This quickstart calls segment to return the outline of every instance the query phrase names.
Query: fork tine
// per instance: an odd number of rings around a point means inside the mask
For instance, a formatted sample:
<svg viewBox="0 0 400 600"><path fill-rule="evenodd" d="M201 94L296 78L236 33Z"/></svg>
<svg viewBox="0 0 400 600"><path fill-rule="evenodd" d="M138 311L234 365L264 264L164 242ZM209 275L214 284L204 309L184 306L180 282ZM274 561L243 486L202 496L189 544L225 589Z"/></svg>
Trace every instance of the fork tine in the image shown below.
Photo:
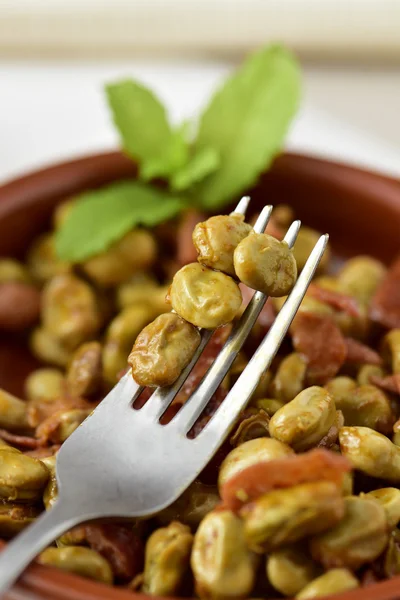
<svg viewBox="0 0 400 600"><path fill-rule="evenodd" d="M201 342L191 361L178 378L172 385L164 388L157 388L147 402L140 410L142 417L154 419L159 419L179 392L184 383L200 356L211 337L213 332L212 330L201 330ZM250 201L250 196L243 196L239 202L233 212L245 215Z"/></svg>
<svg viewBox="0 0 400 600"><path fill-rule="evenodd" d="M210 440L218 440L223 441L240 413L244 409L256 387L262 375L270 365L285 336L294 317L303 299L317 267L325 250L329 238L327 234L320 237L309 257L293 289L268 332L246 367L211 420L197 438L210 436ZM186 426L185 432L189 431L192 425L192 420Z"/></svg>
<svg viewBox="0 0 400 600"><path fill-rule="evenodd" d="M256 233L263 233L267 225L271 215L273 209L273 205L266 205L262 210L260 214L255 223L253 228Z"/></svg>
<svg viewBox="0 0 400 600"><path fill-rule="evenodd" d="M252 299L241 317L234 327L228 339L220 352L195 390L176 416L174 420L178 421L182 420L190 425L189 429L196 421L224 378L248 336L262 309L268 297L261 292L255 292ZM294 221L290 227L284 239L291 248L295 243L300 226L300 221Z"/></svg>
<svg viewBox="0 0 400 600"><path fill-rule="evenodd" d="M286 241L289 247L292 249L295 243L301 226L301 221L299 220L295 220L290 226L285 236L284 237L284 241Z"/></svg>
<svg viewBox="0 0 400 600"><path fill-rule="evenodd" d="M250 196L243 196L232 213L230 214L238 213L244 215L245 215L251 199Z"/></svg>

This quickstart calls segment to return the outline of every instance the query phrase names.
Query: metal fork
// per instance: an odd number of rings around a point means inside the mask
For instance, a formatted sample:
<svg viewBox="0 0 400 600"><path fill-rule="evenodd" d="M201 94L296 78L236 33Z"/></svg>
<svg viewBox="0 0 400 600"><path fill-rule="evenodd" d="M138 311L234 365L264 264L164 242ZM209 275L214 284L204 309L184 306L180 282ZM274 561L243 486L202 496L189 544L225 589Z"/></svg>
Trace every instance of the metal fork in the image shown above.
<svg viewBox="0 0 400 600"><path fill-rule="evenodd" d="M201 471L227 436L239 414L245 407L265 370L269 367L296 313L326 247L329 235L323 235L316 244L293 289L268 332L249 362L210 421L195 439L189 439L187 435L227 373L248 335L267 299L263 293L255 292L245 311L234 327L223 348L187 402L167 425L160 425L159 420L177 394L213 333L203 329L201 343L192 361L173 385L167 388L158 388L140 410L133 410L132 405L143 390L133 379L130 373L125 375L93 412L63 444L57 455L56 468L59 497L53 508L41 516L10 543L0 556L0 594L4 593L36 555L66 531L84 521L105 517L142 517L156 513L175 501ZM265 231L273 206L265 206L254 227L256 233ZM299 231L300 221L294 221L283 238L292 247ZM235 211L245 214L250 199L246 196L239 203Z"/></svg>

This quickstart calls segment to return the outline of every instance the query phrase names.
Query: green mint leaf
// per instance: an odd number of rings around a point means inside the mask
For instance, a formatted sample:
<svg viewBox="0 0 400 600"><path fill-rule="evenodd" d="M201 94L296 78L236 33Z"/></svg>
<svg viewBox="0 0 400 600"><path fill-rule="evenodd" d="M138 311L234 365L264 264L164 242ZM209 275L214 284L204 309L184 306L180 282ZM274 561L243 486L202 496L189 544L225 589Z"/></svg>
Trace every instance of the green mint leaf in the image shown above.
<svg viewBox="0 0 400 600"><path fill-rule="evenodd" d="M147 181L158 177L167 179L176 171L182 168L187 163L189 156L189 146L187 141L188 123L184 122L181 126L171 132L169 139L163 153L159 155L143 160L140 166L140 175L142 180Z"/></svg>
<svg viewBox="0 0 400 600"><path fill-rule="evenodd" d="M184 206L184 202L181 198L172 196L154 187L129 180L115 182L107 187L83 193L73 207L61 229L57 232L55 242L57 255L62 260L78 262L105 250L112 244L137 225L153 226L179 213Z"/></svg>
<svg viewBox="0 0 400 600"><path fill-rule="evenodd" d="M107 97L113 116L114 120L122 139L123 147L127 154L140 163L163 155L170 142L171 130L164 107L154 94L144 86L132 80L126 80L107 85L106 90Z"/></svg>
<svg viewBox="0 0 400 600"><path fill-rule="evenodd" d="M279 46L270 46L255 53L228 79L220 90L215 94L200 120L196 146L199 150L204 147L212 147L218 152L221 162L220 167L200 184L196 190L203 207L210 209L219 208L239 195L255 183L260 173L267 168L281 148L286 132L299 104L300 92L300 72L298 64L290 52Z"/></svg>
<svg viewBox="0 0 400 600"><path fill-rule="evenodd" d="M220 160L218 152L213 148L209 147L205 147L198 150L181 169L172 174L170 179L171 189L178 191L182 191L187 189L197 182L199 182L212 173L220 166Z"/></svg>

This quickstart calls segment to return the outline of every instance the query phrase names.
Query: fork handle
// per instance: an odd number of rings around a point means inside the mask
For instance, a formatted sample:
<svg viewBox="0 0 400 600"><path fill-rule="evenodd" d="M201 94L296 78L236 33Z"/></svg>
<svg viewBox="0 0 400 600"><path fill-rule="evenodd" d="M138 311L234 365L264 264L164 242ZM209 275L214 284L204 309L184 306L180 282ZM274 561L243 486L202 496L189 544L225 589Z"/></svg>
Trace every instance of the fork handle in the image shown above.
<svg viewBox="0 0 400 600"><path fill-rule="evenodd" d="M41 515L34 523L29 526L11 542L7 546L0 554L0 598L8 590L29 564L43 549L66 531L80 522L82 522L83 518L78 517L76 511L74 515L68 503L63 504L59 499L53 507L53 508Z"/></svg>

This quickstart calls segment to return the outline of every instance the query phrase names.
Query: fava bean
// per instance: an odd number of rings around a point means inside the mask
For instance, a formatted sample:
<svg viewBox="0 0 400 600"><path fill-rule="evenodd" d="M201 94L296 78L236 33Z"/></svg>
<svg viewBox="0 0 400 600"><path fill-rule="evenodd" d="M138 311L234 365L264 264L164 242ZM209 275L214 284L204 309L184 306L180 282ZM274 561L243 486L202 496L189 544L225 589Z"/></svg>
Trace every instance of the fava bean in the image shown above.
<svg viewBox="0 0 400 600"><path fill-rule="evenodd" d="M238 244L248 235L253 231L252 226L244 222L244 215L233 213L229 215L220 215L211 217L206 221L197 224L193 232L193 242L198 253L198 261L205 266L227 273L228 275L235 276L235 271L233 261L234 252Z"/></svg>
<svg viewBox="0 0 400 600"><path fill-rule="evenodd" d="M380 378L385 376L385 372L383 368L377 365L367 364L361 366L358 372L357 377L357 383L360 385L367 385L371 384L371 377L380 377Z"/></svg>
<svg viewBox="0 0 400 600"><path fill-rule="evenodd" d="M296 599L299 600L306 600L324 596L328 596L355 589L360 586L359 582L349 569L339 568L330 570L305 586L301 592L297 594Z"/></svg>
<svg viewBox="0 0 400 600"><path fill-rule="evenodd" d="M157 257L157 243L152 233L145 229L136 228L124 236L118 243L118 248L123 257L127 260L132 267L135 273L148 269L153 265Z"/></svg>
<svg viewBox="0 0 400 600"><path fill-rule="evenodd" d="M397 526L400 521L400 490L396 488L391 487L387 488L383 488L371 491L364 496L367 498L372 498L378 501L384 509L389 528L393 528Z"/></svg>
<svg viewBox="0 0 400 600"><path fill-rule="evenodd" d="M288 227L294 219L295 217L293 208L291 206L284 204L280 204L273 208L272 217L273 221L280 227Z"/></svg>
<svg viewBox="0 0 400 600"><path fill-rule="evenodd" d="M382 553L388 541L388 525L384 508L375 500L367 496L359 497L353 496L344 498L345 506L345 512L342 520L333 527L312 539L310 545L312 556L323 564L325 568L344 567L355 570L374 560Z"/></svg>
<svg viewBox="0 0 400 600"><path fill-rule="evenodd" d="M217 600L231 598L244 598L250 594L254 584L257 566L253 555L249 550L246 543L242 521L231 512L223 510L209 513L202 521L195 535L193 549L191 557L191 564L195 579L197 592L200 598L212 598Z"/></svg>
<svg viewBox="0 0 400 600"><path fill-rule="evenodd" d="M386 267L379 261L369 256L357 256L347 260L338 275L338 280L342 291L356 298L363 303L368 304L385 275L387 271Z"/></svg>
<svg viewBox="0 0 400 600"><path fill-rule="evenodd" d="M0 498L7 502L12 502L17 499L20 502L27 502L41 498L43 490L49 478L49 471L41 461L32 457L25 455L14 449L9 450L7 447L0 447Z"/></svg>
<svg viewBox="0 0 400 600"><path fill-rule="evenodd" d="M386 361L394 374L400 373L400 329L393 329L387 333L383 339L382 346L382 351L385 357Z"/></svg>
<svg viewBox="0 0 400 600"><path fill-rule="evenodd" d="M293 447L295 451L304 451L316 445L328 432L335 420L336 416L336 410L334 401L327 391L320 387L313 386L302 391L293 399L276 412L271 419L269 426L270 436Z"/></svg>
<svg viewBox="0 0 400 600"><path fill-rule="evenodd" d="M204 517L216 507L221 502L216 487L211 485L206 485L199 481L194 481L174 503L157 514L157 519L162 525L167 524L173 521L178 520L186 525L190 526L192 529L196 529Z"/></svg>
<svg viewBox="0 0 400 600"><path fill-rule="evenodd" d="M46 363L60 367L66 367L71 357L71 351L65 348L61 342L52 334L43 327L39 327L33 331L30 340L30 344L32 352L37 358Z"/></svg>
<svg viewBox="0 0 400 600"><path fill-rule="evenodd" d="M85 343L78 348L73 355L66 376L66 383L71 394L76 396L89 397L99 392L103 381L102 362L102 348L99 342L94 341Z"/></svg>
<svg viewBox="0 0 400 600"><path fill-rule="evenodd" d="M344 503L340 492L334 483L327 481L321 481L297 485L289 488L273 490L243 506L240 513L244 521L244 525L246 540L250 549L256 552L267 552L310 536L330 528L340 521L344 514Z"/></svg>
<svg viewBox="0 0 400 600"><path fill-rule="evenodd" d="M266 572L269 581L276 590L285 596L292 598L319 575L320 569L316 563L306 554L303 547L295 545L273 551L268 555L266 563Z"/></svg>
<svg viewBox="0 0 400 600"><path fill-rule="evenodd" d="M368 384L349 389L347 393L344 392L340 395L334 395L336 408L342 411L344 418L345 426L361 426L368 427L382 433L390 433L394 420L390 402L386 394L374 385ZM328 388L333 387L328 384Z"/></svg>
<svg viewBox="0 0 400 600"><path fill-rule="evenodd" d="M371 330L371 322L369 318L369 313L368 306L364 304L359 304L358 309L358 316L354 316L344 311L336 312L334 315L334 319L343 335L359 340L366 340Z"/></svg>
<svg viewBox="0 0 400 600"><path fill-rule="evenodd" d="M329 381L324 387L334 399L335 403L340 410L340 404L343 400L345 398L355 391L357 387L357 383L351 378L347 376L337 376Z"/></svg>
<svg viewBox="0 0 400 600"><path fill-rule="evenodd" d="M110 288L118 285L127 280L133 274L134 270L128 261L122 257L118 249L113 247L104 252L94 256L85 261L82 265L83 270L93 283L102 288Z"/></svg>
<svg viewBox="0 0 400 600"><path fill-rule="evenodd" d="M103 371L106 381L112 385L116 383L119 373L126 368L129 353L138 335L141 331L153 318L153 312L151 308L144 305L133 305L120 312L111 322L107 330L105 341L103 348Z"/></svg>
<svg viewBox="0 0 400 600"><path fill-rule="evenodd" d="M15 282L30 283L30 278L29 273L24 265L18 261L10 258L0 258L0 284L5 283L11 282Z"/></svg>
<svg viewBox="0 0 400 600"><path fill-rule="evenodd" d="M93 289L85 282L72 274L65 274L54 277L44 288L42 299L42 320L44 328L63 344L67 349L74 350L82 343L91 339L98 331L100 324L100 317L95 295Z"/></svg>
<svg viewBox="0 0 400 600"><path fill-rule="evenodd" d="M170 299L173 307L177 314L193 325L207 329L213 329L226 324L233 320L238 313L242 302L242 296L238 285L228 276L223 273L212 270L197 263L191 263L179 270L174 277L170 290Z"/></svg>
<svg viewBox="0 0 400 600"><path fill-rule="evenodd" d="M71 264L58 259L55 250L53 234L46 234L35 240L28 253L27 259L29 271L33 278L40 283L43 283L56 276L63 273L67 273L71 271Z"/></svg>
<svg viewBox="0 0 400 600"><path fill-rule="evenodd" d="M26 403L11 394L0 388L0 427L14 432L21 433L26 432L29 428Z"/></svg>
<svg viewBox="0 0 400 600"><path fill-rule="evenodd" d="M151 305L154 310L154 318L160 314L167 312L169 307L165 299L169 286L167 285L159 285L156 280L144 273L138 273L129 281L120 285L117 290L117 304L121 310L132 305L141 304Z"/></svg>
<svg viewBox="0 0 400 600"><path fill-rule="evenodd" d="M307 368L307 364L304 358L299 353L291 353L284 358L280 364L271 386L271 390L273 397L278 399L286 403L295 398L304 388L304 384Z"/></svg>
<svg viewBox="0 0 400 600"><path fill-rule="evenodd" d="M97 552L89 548L78 546L70 546L61 548L48 548L40 554L37 560L41 564L48 566L52 566L94 580L111 585L113 582L113 576L111 568L107 560Z"/></svg>
<svg viewBox="0 0 400 600"><path fill-rule="evenodd" d="M34 371L27 377L25 384L25 392L28 401L34 401L47 400L51 401L59 397L63 393L65 381L63 373L59 369L51 368L42 368Z"/></svg>
<svg viewBox="0 0 400 600"><path fill-rule="evenodd" d="M286 296L292 288L296 280L297 274L296 262L293 254L286 242L281 242L267 234L257 234L253 233L244 238L237 246L234 253L234 266L237 277L250 288L260 291L272 297Z"/></svg>
<svg viewBox="0 0 400 600"><path fill-rule="evenodd" d="M310 254L321 235L319 232L306 226L302 226L298 233L296 241L293 248L293 252L297 265L298 272L302 270ZM330 260L330 247L328 246L325 251L317 268L317 273L322 273L326 271Z"/></svg>
<svg viewBox="0 0 400 600"><path fill-rule="evenodd" d="M367 427L342 427L339 432L339 438L341 453L348 458L355 468L360 470L369 475L396 483L400 483L400 448L394 444L385 436Z"/></svg>
<svg viewBox="0 0 400 600"><path fill-rule="evenodd" d="M143 592L152 595L163 596L174 595L178 593L181 587L189 568L191 550L193 541L193 537L188 527L178 522L172 522L167 527L156 530L149 538L146 545L143 588Z"/></svg>
<svg viewBox="0 0 400 600"><path fill-rule="evenodd" d="M136 273L150 267L155 261L157 254L157 246L154 237L150 232L143 229L134 229L123 237L120 241L116 243L106 251L95 256L87 260L82 266L87 275L98 285L106 287L111 287L120 284Z"/></svg>
<svg viewBox="0 0 400 600"><path fill-rule="evenodd" d="M34 521L39 515L41 511L37 506L34 506L19 504L12 502L2 502L0 505L0 534L2 538L9 539L20 533L23 529Z"/></svg>
<svg viewBox="0 0 400 600"><path fill-rule="evenodd" d="M146 326L137 337L129 357L128 361L132 368L132 375L138 384L153 387L171 385L178 377L191 360L201 341L200 333L195 327L174 313L165 313Z"/></svg>
<svg viewBox="0 0 400 600"><path fill-rule="evenodd" d="M285 403L283 401L272 398L260 398L251 403L253 407L254 406L263 410L271 417L281 408L283 407Z"/></svg>
<svg viewBox="0 0 400 600"><path fill-rule="evenodd" d="M335 312L329 305L314 298L306 295L302 301L298 310L298 314L303 313L311 313L320 315L325 316L334 316Z"/></svg>

